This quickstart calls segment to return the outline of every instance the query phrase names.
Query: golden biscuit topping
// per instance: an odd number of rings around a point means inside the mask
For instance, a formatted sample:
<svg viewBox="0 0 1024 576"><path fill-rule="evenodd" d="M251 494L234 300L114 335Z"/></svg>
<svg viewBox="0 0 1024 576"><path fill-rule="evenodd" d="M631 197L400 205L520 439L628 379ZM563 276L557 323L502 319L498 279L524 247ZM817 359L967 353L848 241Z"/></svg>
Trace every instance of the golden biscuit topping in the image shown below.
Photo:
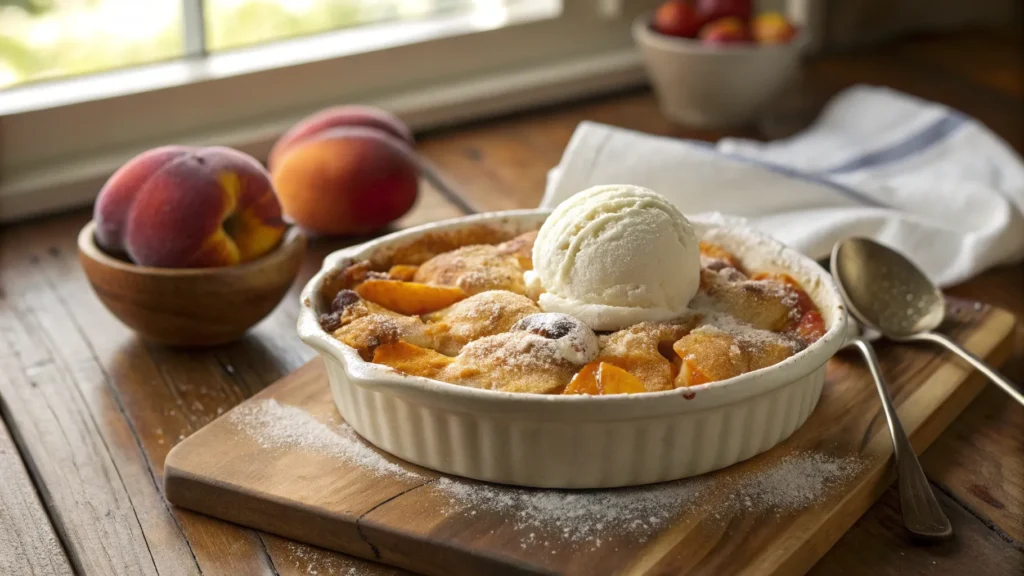
<svg viewBox="0 0 1024 576"><path fill-rule="evenodd" d="M523 269L515 256L499 251L498 247L491 245L474 245L461 248L435 256L420 266L414 277L414 281L428 284L458 287L470 295L492 290L504 290L523 295L526 291L523 279Z"/></svg>
<svg viewBox="0 0 1024 576"><path fill-rule="evenodd" d="M479 388L515 392L554 394L561 393L579 367L564 358L557 344L552 340L524 331L503 333L479 339L465 346L452 363L441 372L439 380Z"/></svg>
<svg viewBox="0 0 1024 576"><path fill-rule="evenodd" d="M474 295L449 307L424 316L424 320L429 324L429 331L436 337L436 349L441 353L454 356L468 343L484 337L508 331L523 318L541 312L538 306L532 301L524 296L503 290L491 290Z"/></svg>
<svg viewBox="0 0 1024 576"><path fill-rule="evenodd" d="M533 266L530 260L536 231L494 244L470 244L436 252L443 243L433 242L421 249L406 245L401 253L413 263L378 260L352 263L329 282L330 311L321 317L321 326L342 342L356 349L363 358L408 374L481 389L548 394L622 394L668 390L727 379L779 363L820 338L826 332L820 312L799 283L785 274L750 271L737 257L720 246L701 241L700 289L681 318L663 322L642 322L618 331L596 334L575 316L542 312L535 301L537 294L526 295L522 274ZM476 240L479 235L465 234L465 238Z"/></svg>

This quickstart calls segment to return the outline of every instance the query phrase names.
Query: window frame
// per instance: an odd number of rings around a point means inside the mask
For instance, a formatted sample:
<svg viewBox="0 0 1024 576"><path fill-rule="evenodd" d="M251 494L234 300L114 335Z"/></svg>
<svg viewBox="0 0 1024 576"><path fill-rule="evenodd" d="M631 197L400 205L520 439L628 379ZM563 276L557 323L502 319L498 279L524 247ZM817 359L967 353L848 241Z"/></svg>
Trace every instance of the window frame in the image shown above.
<svg viewBox="0 0 1024 576"><path fill-rule="evenodd" d="M104 180L125 161L145 149L168 143L230 145L263 160L274 140L296 120L322 107L349 102L377 105L397 113L416 131L556 101L639 85L646 81L641 59L628 32L633 18L657 5L657 0L563 0L561 14L533 14L504 26L452 27L433 36L364 51L337 52L325 58L315 53L352 30L332 32L243 49L128 69L49 85L27 86L0 93L0 222L91 203ZM202 0L183 0L197 13L185 20L193 34L197 18L201 19ZM268 60L304 50L313 51L304 58ZM372 27L354 29L372 35Z"/></svg>
<svg viewBox="0 0 1024 576"><path fill-rule="evenodd" d="M183 41L184 57L189 58L201 57L206 55L206 24L204 0L181 0L182 7Z"/></svg>

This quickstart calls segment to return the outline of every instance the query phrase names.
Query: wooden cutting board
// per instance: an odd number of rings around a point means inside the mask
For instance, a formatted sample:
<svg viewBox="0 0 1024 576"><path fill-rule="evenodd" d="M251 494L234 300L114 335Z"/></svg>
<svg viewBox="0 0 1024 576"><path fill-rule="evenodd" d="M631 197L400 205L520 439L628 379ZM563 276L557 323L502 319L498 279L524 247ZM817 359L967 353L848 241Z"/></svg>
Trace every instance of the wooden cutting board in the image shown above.
<svg viewBox="0 0 1024 576"><path fill-rule="evenodd" d="M683 481L611 491L545 491L490 485L441 475L404 462L371 448L344 425L331 399L322 362L317 359L243 403L176 446L166 458L165 495L174 504L226 520L323 547L431 575L532 574L804 574L872 504L893 480L889 465L892 448L875 389L858 357L843 351L830 364L822 398L805 425L772 451L718 472ZM903 423L917 451L922 452L980 391L986 381L950 355L929 347L883 343L876 345ZM998 366L1008 355L1015 318L1005 310L954 300L945 331L977 355Z"/></svg>

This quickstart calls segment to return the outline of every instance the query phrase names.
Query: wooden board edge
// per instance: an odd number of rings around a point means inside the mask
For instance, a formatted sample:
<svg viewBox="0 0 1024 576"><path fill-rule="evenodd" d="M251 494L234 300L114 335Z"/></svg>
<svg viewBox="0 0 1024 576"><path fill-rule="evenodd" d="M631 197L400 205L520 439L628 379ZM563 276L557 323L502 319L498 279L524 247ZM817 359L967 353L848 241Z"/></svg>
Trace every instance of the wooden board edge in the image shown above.
<svg viewBox="0 0 1024 576"><path fill-rule="evenodd" d="M187 470L172 466L165 467L165 496L171 504L211 517L272 534L370 560L377 560L377 552L359 530L357 518L324 517L315 510L303 503L285 499L271 498L264 494L258 496L240 486L203 478ZM316 523L316 518L323 522L332 522L331 526L324 526L323 530L310 530L310 523ZM344 542L361 542L361 546L349 546ZM198 493L206 494L204 499L195 498ZM338 525L347 527L339 531Z"/></svg>
<svg viewBox="0 0 1024 576"><path fill-rule="evenodd" d="M458 576L475 576L485 574L489 576L513 576L529 574L552 575L558 574L517 559L483 550L475 550L469 555L465 549L442 541L430 541L418 538L419 534L411 534L390 526L382 526L371 521L360 521L360 527L373 547L381 552L377 562L425 575Z"/></svg>

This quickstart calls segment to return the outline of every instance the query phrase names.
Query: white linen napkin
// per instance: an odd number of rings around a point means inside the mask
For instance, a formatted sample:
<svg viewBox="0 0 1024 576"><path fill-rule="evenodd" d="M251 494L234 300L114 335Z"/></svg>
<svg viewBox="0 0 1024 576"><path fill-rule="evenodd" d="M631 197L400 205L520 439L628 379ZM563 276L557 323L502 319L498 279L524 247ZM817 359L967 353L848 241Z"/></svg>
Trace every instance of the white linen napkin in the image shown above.
<svg viewBox="0 0 1024 576"><path fill-rule="evenodd" d="M826 259L836 241L852 235L868 236L895 248L912 258L933 280L943 286L958 283L990 267L1024 258L1024 164L1014 151L981 123L949 108L885 88L856 85L835 96L811 128L791 138L767 143L727 138L716 144L654 136L590 122L579 124L558 166L551 170L541 207L552 207L573 194L594 185L627 183L648 187L670 198L686 214L713 211L745 218L750 225L772 235L815 259Z"/></svg>

